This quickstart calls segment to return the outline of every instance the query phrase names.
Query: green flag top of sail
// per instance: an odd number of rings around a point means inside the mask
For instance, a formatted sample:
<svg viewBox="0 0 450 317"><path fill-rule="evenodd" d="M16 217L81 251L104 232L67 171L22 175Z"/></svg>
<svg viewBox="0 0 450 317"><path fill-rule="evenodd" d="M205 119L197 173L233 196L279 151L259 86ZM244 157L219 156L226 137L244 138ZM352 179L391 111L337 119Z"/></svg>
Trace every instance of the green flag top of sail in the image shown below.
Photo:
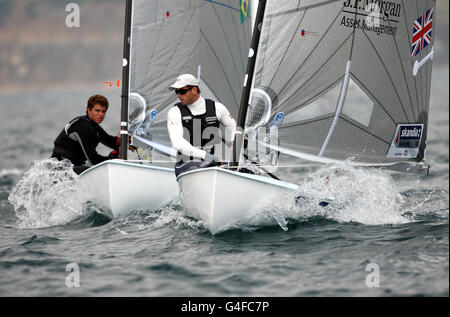
<svg viewBox="0 0 450 317"><path fill-rule="evenodd" d="M240 5L241 13L241 24L245 22L245 21L248 17L250 12L250 0L241 0L241 7Z"/></svg>

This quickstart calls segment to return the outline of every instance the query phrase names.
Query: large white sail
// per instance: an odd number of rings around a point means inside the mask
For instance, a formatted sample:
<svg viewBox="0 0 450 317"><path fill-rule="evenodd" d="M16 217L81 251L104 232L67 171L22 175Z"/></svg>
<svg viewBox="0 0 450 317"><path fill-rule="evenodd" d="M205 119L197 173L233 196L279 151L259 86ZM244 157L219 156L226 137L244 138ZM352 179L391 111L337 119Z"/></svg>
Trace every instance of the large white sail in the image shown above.
<svg viewBox="0 0 450 317"><path fill-rule="evenodd" d="M268 146L284 154L324 163L351 159L355 164L370 165L394 164L400 162L419 162L424 159L427 133L433 50L433 28L436 2L432 0L407 1L397 0L384 1L364 0L267 0L253 83L253 91L246 123L247 132L251 134L262 127L267 141L271 130L278 132L278 140Z"/></svg>
<svg viewBox="0 0 450 317"><path fill-rule="evenodd" d="M176 95L167 89L181 73L189 73L199 77L203 97L212 98L225 104L233 115L237 114L240 99L247 56L251 36L250 19L240 24L240 0L220 0L216 1L206 0L133 0L133 7L129 109L129 129L133 139L133 145L152 151L153 150L173 156L176 152L171 148L166 125L167 112L178 102Z"/></svg>

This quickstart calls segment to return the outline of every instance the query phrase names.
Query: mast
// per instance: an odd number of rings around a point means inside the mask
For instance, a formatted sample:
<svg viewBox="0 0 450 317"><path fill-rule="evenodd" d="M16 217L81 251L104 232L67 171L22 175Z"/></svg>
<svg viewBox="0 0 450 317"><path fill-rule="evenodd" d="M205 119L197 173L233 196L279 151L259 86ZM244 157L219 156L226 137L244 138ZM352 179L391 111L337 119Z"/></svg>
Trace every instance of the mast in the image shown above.
<svg viewBox="0 0 450 317"><path fill-rule="evenodd" d="M244 83L243 92L240 105L234 142L233 153L232 166L238 166L240 155L243 145L245 124L253 80L256 59L259 43L266 4L266 0L259 0L259 4L255 21L251 46L249 54L246 73Z"/></svg>
<svg viewBox="0 0 450 317"><path fill-rule="evenodd" d="M129 90L129 82L130 60L131 29L133 0L126 0L125 24L124 33L123 58L122 83L122 93L121 116L120 139L120 159L127 160L128 156L128 144L129 140L128 123L128 112Z"/></svg>

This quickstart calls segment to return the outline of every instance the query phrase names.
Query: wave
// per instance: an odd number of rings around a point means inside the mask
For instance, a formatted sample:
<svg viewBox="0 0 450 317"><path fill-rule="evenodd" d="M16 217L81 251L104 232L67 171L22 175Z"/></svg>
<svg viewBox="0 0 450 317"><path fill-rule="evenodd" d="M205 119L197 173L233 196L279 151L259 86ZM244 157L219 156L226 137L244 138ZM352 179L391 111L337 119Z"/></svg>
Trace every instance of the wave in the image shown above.
<svg viewBox="0 0 450 317"><path fill-rule="evenodd" d="M349 166L327 166L303 175L302 179L298 181L299 189L297 193L277 197L266 205L263 210L259 210L247 218L223 228L219 231L235 230L248 231L253 231L272 226L277 226L286 231L293 225L300 223L356 223L373 226L384 225L401 225L425 220L432 221L448 221L448 191L442 190L428 190L426 185L410 196L405 194L410 188L404 189L406 183L415 189L420 180L414 178L414 182L409 181L410 176L399 176L384 170L369 168L357 168ZM182 223L195 229L205 228L202 222L193 220L180 213L171 212L166 214L164 219L169 220L168 215L172 214L174 223Z"/></svg>
<svg viewBox="0 0 450 317"><path fill-rule="evenodd" d="M18 169L2 169L4 170L0 170L0 178L2 178L8 176L16 176L20 175L25 171Z"/></svg>
<svg viewBox="0 0 450 317"><path fill-rule="evenodd" d="M343 223L358 223L366 225L379 225L402 224L410 222L409 218L404 216L402 210L403 198L390 175L386 171L349 167L338 167L328 166L309 173L298 182L299 190L294 194L290 194L275 198L262 210L257 211L249 217L222 230L232 229L255 230L265 226L278 226L285 231L289 231L289 226L302 222L315 222L328 223L332 222Z"/></svg>
<svg viewBox="0 0 450 317"><path fill-rule="evenodd" d="M13 188L8 198L9 201L14 208L18 221L18 227L22 229L51 227L70 223L79 218L89 213L89 209L85 208L83 193L79 187L77 175L73 172L71 163L67 160L59 162L53 159L44 159L46 160L34 161L30 169L24 173L23 177Z"/></svg>
<svg viewBox="0 0 450 317"><path fill-rule="evenodd" d="M269 202L263 210L259 210L243 220L219 229L219 232L234 230L250 232L264 228L277 226L287 231L291 225L301 222L337 223L356 222L369 225L398 224L409 223L411 220L404 216L401 207L403 197L396 188L394 182L387 172L375 170L366 170L351 168L341 168L328 167L309 173L300 183L298 193L281 196ZM189 217L184 213L182 205L178 198L170 204L155 211L137 211L115 221L116 230L123 234L144 230L158 230L162 228L189 229L201 233L208 232L206 225L200 220Z"/></svg>
<svg viewBox="0 0 450 317"><path fill-rule="evenodd" d="M68 223L62 225L65 229L72 230L76 230L88 228L99 227L111 222L111 219L107 216L104 213L101 209L94 205L88 202L83 205L84 213L77 218L73 219Z"/></svg>
<svg viewBox="0 0 450 317"><path fill-rule="evenodd" d="M263 210L259 210L247 218L223 228L219 231L239 230L244 231L253 231L268 227L278 227L286 231L300 223L359 223L365 225L395 225L421 221L448 221L448 191L440 190L401 188L407 181L394 177L387 171L349 167L336 167L330 166L299 175L299 189L296 193L279 197L269 202ZM51 160L36 161L15 187L9 197L9 201L14 207L18 221L19 228L42 228L56 226L64 226L68 229L76 229L100 226L110 222L96 206L86 202L70 163ZM209 232L202 221L186 216L179 198L159 209L135 211L126 216L114 220L112 225L115 233L126 234L142 230L179 229L189 229L201 233Z"/></svg>
<svg viewBox="0 0 450 317"><path fill-rule="evenodd" d="M22 174L23 174L24 170L16 169L3 169L1 170L0 171L0 191L6 192L10 192L11 189L17 178Z"/></svg>

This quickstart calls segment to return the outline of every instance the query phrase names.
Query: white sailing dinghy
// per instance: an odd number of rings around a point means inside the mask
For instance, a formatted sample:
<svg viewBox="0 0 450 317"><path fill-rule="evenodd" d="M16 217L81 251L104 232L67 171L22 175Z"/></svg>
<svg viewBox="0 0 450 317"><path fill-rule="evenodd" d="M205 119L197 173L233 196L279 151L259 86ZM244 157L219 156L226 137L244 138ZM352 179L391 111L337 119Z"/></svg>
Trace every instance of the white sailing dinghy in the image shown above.
<svg viewBox="0 0 450 317"><path fill-rule="evenodd" d="M378 167L396 171L428 174L430 169L425 159L433 52L433 27L436 2L431 0L415 1L390 0L381 4L377 1L324 0L320 1L260 0L238 120L238 125L245 133L236 135L233 166L248 166L248 162L267 164L258 147L270 153L271 162L277 164L278 155L288 156L298 161L316 164L345 164ZM291 192L294 204L297 186L270 178L266 175L251 175L224 168L209 168L187 172L178 177L182 201L189 214L203 221L212 234L217 233L263 208L262 197L269 198Z"/></svg>
<svg viewBox="0 0 450 317"><path fill-rule="evenodd" d="M121 121L121 159L104 162L91 168L79 176L87 194L87 200L94 202L111 218L124 215L134 210L153 209L160 208L178 196L178 188L173 167L177 153L175 149L171 148L167 128L167 113L178 101L177 96L167 89L179 75L185 73L196 74L202 84L202 94L207 98L218 100L229 106L230 111L235 117L238 111L242 84L249 45L251 38L251 28L249 22L241 24L239 20L239 11L237 1L227 0L214 1L206 0L127 0L126 8ZM129 152L129 134L132 142L133 152Z"/></svg>

